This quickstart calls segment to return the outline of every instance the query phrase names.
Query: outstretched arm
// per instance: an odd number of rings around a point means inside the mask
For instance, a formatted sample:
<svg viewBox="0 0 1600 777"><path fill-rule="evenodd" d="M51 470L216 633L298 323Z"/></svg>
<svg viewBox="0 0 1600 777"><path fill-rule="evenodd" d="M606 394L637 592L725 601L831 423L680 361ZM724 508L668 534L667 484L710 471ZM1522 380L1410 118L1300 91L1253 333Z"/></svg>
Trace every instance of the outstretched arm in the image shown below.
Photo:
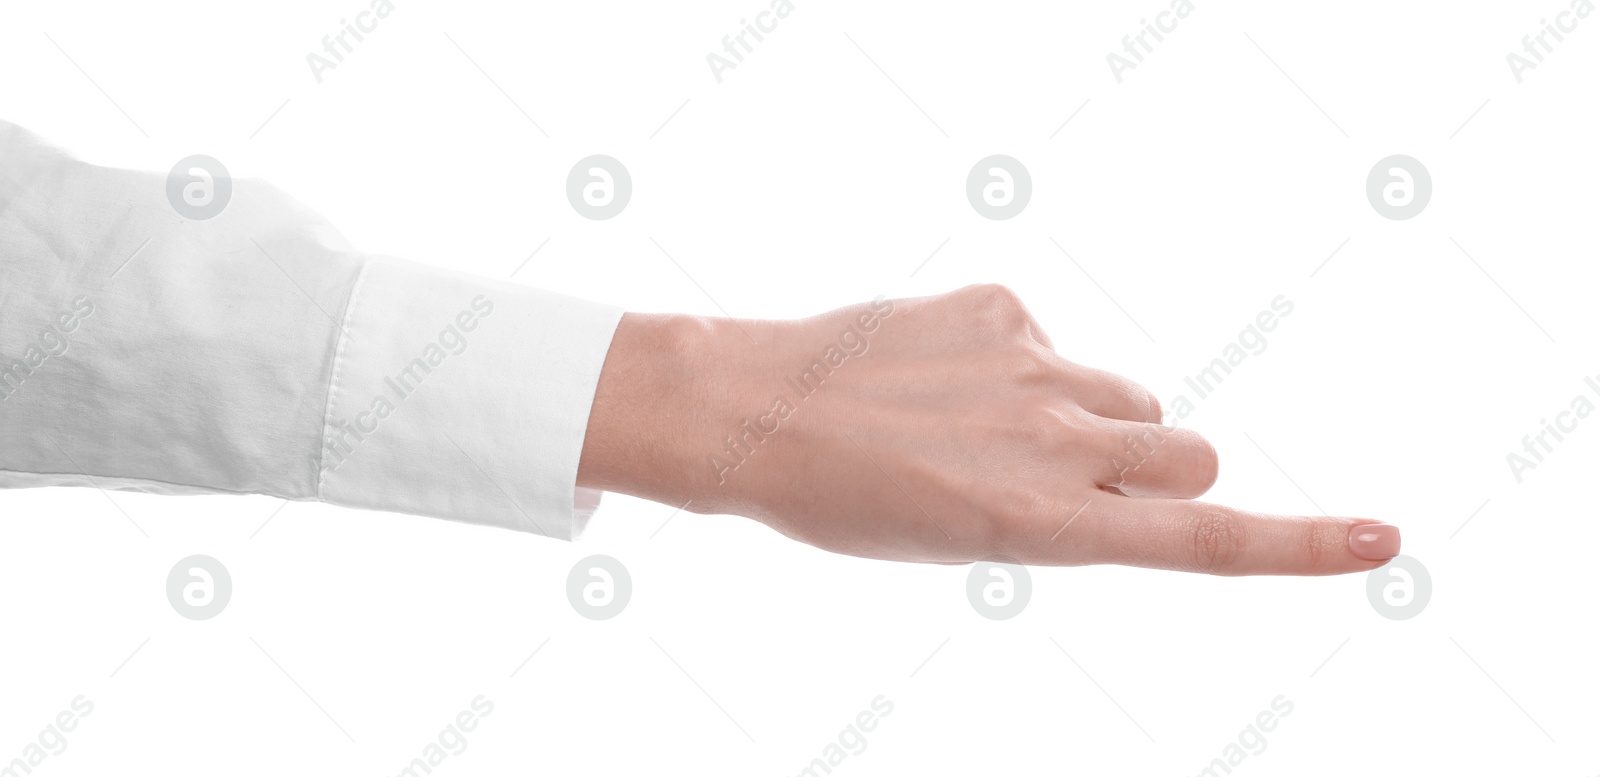
<svg viewBox="0 0 1600 777"><path fill-rule="evenodd" d="M0 487L83 485L172 493L255 493L432 516L572 538L580 533L606 489L700 511L748 515L793 538L828 550L877 558L952 563L1001 556L1032 564L1112 563L1226 574L1328 574L1372 569L1399 552L1396 528L1362 519L1267 516L1196 502L1216 478L1216 453L1198 434L1164 426L1154 397L1128 380L1062 359L1014 294L998 286L975 286L937 297L871 302L794 322L628 314L604 305L354 250L320 217L258 180L212 180L199 192L225 204L192 212L174 201L191 193L159 175L98 167L73 159L12 124L0 124Z"/></svg>

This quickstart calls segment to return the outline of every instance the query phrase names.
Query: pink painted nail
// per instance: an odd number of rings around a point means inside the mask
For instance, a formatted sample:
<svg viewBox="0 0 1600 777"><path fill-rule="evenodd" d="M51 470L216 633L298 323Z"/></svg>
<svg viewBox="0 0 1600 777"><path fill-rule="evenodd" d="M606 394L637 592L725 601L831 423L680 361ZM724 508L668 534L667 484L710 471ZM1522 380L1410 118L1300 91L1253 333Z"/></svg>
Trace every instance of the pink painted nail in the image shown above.
<svg viewBox="0 0 1600 777"><path fill-rule="evenodd" d="M1399 530L1396 526L1380 523L1351 526L1348 536L1349 548L1354 555L1362 559L1376 561L1387 560L1399 554L1401 543Z"/></svg>

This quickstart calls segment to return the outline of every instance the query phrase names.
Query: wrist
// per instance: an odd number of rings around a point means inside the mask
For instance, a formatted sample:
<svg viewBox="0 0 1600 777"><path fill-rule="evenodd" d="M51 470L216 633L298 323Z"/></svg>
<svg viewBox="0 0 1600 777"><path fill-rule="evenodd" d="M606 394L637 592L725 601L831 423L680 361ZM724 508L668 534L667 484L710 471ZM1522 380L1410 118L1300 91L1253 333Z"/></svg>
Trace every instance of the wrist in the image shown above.
<svg viewBox="0 0 1600 777"><path fill-rule="evenodd" d="M704 453L696 457L694 445L706 439L707 408L719 371L727 368L727 361L717 355L727 322L695 316L626 313L619 323L599 377L579 463L577 486L631 495L676 506L701 498L705 492Z"/></svg>

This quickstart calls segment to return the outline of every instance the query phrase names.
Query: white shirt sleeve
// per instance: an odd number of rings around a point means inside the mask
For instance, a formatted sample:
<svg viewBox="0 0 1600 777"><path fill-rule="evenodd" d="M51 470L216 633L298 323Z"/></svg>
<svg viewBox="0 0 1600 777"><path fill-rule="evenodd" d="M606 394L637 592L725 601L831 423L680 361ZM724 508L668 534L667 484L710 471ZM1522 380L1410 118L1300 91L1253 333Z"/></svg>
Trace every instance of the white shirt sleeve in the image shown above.
<svg viewBox="0 0 1600 777"><path fill-rule="evenodd" d="M600 492L575 488L577 468L596 385L622 310L557 294L353 250L325 220L260 180L232 179L228 205L214 218L191 221L169 204L165 175L97 167L72 158L15 125L0 122L0 487L83 485L169 494L255 493L499 526L568 539L578 536L599 502Z"/></svg>

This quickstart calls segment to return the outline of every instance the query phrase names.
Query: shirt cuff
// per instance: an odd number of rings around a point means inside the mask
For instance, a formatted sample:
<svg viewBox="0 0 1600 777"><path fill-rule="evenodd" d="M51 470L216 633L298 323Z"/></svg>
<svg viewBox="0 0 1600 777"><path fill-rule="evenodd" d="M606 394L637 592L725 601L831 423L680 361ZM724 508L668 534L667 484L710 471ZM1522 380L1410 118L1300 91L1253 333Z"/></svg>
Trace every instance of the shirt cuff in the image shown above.
<svg viewBox="0 0 1600 777"><path fill-rule="evenodd" d="M389 257L366 259L347 304L332 368L321 447L314 456L317 498L334 504L415 514L527 531L567 540L578 537L599 505L600 491L576 487L578 465L597 383L622 309L503 281L492 280Z"/></svg>

